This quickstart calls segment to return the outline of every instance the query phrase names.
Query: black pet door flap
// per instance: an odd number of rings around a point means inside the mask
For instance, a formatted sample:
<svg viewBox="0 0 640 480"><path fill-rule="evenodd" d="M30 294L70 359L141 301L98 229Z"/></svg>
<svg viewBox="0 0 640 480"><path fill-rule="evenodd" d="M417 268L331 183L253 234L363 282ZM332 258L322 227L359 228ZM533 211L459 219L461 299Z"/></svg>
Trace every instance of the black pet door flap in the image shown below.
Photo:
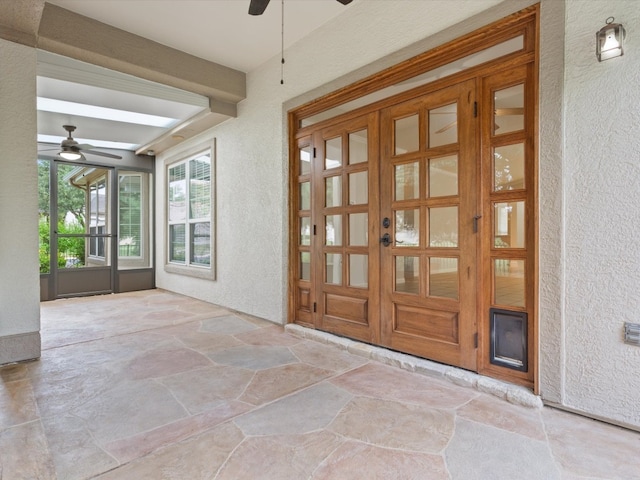
<svg viewBox="0 0 640 480"><path fill-rule="evenodd" d="M490 324L491 342L490 349L490 363L512 369L527 372L527 313L496 309L490 309Z"/></svg>

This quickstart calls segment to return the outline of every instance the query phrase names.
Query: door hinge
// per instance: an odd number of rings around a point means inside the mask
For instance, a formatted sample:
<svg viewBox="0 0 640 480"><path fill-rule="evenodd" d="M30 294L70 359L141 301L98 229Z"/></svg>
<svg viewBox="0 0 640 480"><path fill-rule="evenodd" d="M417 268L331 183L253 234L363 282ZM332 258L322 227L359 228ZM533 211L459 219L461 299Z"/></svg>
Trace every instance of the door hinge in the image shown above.
<svg viewBox="0 0 640 480"><path fill-rule="evenodd" d="M478 348L478 334L477 331L474 335L474 348Z"/></svg>
<svg viewBox="0 0 640 480"><path fill-rule="evenodd" d="M478 105L477 101L474 101L473 113L475 119L476 117L477 119L478 111Z"/></svg>
<svg viewBox="0 0 640 480"><path fill-rule="evenodd" d="M313 225L313 234L315 237L316 233L316 225Z"/></svg>
<svg viewBox="0 0 640 480"><path fill-rule="evenodd" d="M317 310L317 304L315 301L313 304L313 312L315 313Z"/></svg>
<svg viewBox="0 0 640 480"><path fill-rule="evenodd" d="M316 147L313 147L313 158L316 158Z"/></svg>

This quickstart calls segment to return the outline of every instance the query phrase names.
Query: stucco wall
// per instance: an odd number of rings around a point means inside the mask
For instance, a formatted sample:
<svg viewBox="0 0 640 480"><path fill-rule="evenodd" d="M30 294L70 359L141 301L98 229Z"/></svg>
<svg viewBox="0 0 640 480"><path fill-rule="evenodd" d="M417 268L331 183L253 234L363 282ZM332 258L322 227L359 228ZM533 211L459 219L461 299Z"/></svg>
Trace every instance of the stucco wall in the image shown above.
<svg viewBox="0 0 640 480"><path fill-rule="evenodd" d="M187 144L158 156L157 192L165 191L164 166L166 159L178 155L180 150L211 136L217 140L217 278L215 282L168 273L163 270L164 254L158 260L157 286L217 303L281 323L286 322L287 206L287 165L283 102L313 89L459 22L496 4L500 0L458 0L428 1L399 0L394 2L370 1L357 3L328 25L313 32L286 51L285 84L280 85L280 59L274 58L247 76L247 99L239 104L238 117L228 121ZM156 232L159 252L165 251L164 225L159 220ZM164 205L157 205L159 214Z"/></svg>
<svg viewBox="0 0 640 480"><path fill-rule="evenodd" d="M582 411L640 426L640 348L623 344L623 321L640 323L640 207L640 5L634 0L572 0L567 3L566 17L565 122L565 162L566 248L565 265L566 273L565 323L564 404ZM625 56L598 63L595 57L595 33L610 15L627 29Z"/></svg>
<svg viewBox="0 0 640 480"><path fill-rule="evenodd" d="M635 0L542 0L540 96L540 312L540 391L544 400L597 417L640 428L640 411L638 407L640 349L622 343L622 321L640 321L636 316L640 300L640 248L635 240L640 218L640 119L640 43L640 11ZM490 1L429 1L359 2L329 25L314 32L286 52L285 85L280 85L280 63L277 57L248 75L248 98L239 105L239 116L203 135L217 138L217 206L218 280L212 282L165 273L159 258L157 285L279 322L286 320L287 174L285 110L466 32L455 29L442 30L469 17L468 29L477 28L534 2L526 0L512 0L502 3ZM594 57L594 34L611 14L628 28L626 56L599 64ZM179 152L173 150L158 159L157 192L164 191L164 159ZM157 233L160 250L165 242L163 224L159 221Z"/></svg>
<svg viewBox="0 0 640 480"><path fill-rule="evenodd" d="M38 357L40 353L39 330L38 212L36 150L36 53L34 49L0 39L0 172L0 261L0 364Z"/></svg>

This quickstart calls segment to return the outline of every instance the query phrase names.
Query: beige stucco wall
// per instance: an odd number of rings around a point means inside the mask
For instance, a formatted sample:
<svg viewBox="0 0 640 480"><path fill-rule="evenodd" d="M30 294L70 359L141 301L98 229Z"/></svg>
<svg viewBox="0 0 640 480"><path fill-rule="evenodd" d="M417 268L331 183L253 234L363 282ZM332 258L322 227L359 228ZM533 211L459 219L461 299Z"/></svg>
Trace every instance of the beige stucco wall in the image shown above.
<svg viewBox="0 0 640 480"><path fill-rule="evenodd" d="M36 53L34 49L0 39L0 246L0 337L0 364L40 357L39 319L38 209L36 152Z"/></svg>
<svg viewBox="0 0 640 480"><path fill-rule="evenodd" d="M570 0L566 11L564 169L565 233L564 371L563 404L573 408L638 426L640 421L640 348L623 343L623 321L640 323L640 164L640 4L633 0ZM595 57L595 33L611 15L627 29L625 56L598 63Z"/></svg>

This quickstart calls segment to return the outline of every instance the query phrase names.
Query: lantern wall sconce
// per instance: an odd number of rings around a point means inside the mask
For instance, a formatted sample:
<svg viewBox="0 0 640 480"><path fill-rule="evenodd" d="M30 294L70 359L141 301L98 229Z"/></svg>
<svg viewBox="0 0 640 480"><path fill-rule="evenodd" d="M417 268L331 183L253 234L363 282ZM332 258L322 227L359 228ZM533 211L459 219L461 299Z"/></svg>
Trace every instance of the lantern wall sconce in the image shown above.
<svg viewBox="0 0 640 480"><path fill-rule="evenodd" d="M614 17L609 17L606 21L606 25L599 30L596 34L596 56L600 62L609 59L623 55L623 45L626 32L622 24L614 23Z"/></svg>

